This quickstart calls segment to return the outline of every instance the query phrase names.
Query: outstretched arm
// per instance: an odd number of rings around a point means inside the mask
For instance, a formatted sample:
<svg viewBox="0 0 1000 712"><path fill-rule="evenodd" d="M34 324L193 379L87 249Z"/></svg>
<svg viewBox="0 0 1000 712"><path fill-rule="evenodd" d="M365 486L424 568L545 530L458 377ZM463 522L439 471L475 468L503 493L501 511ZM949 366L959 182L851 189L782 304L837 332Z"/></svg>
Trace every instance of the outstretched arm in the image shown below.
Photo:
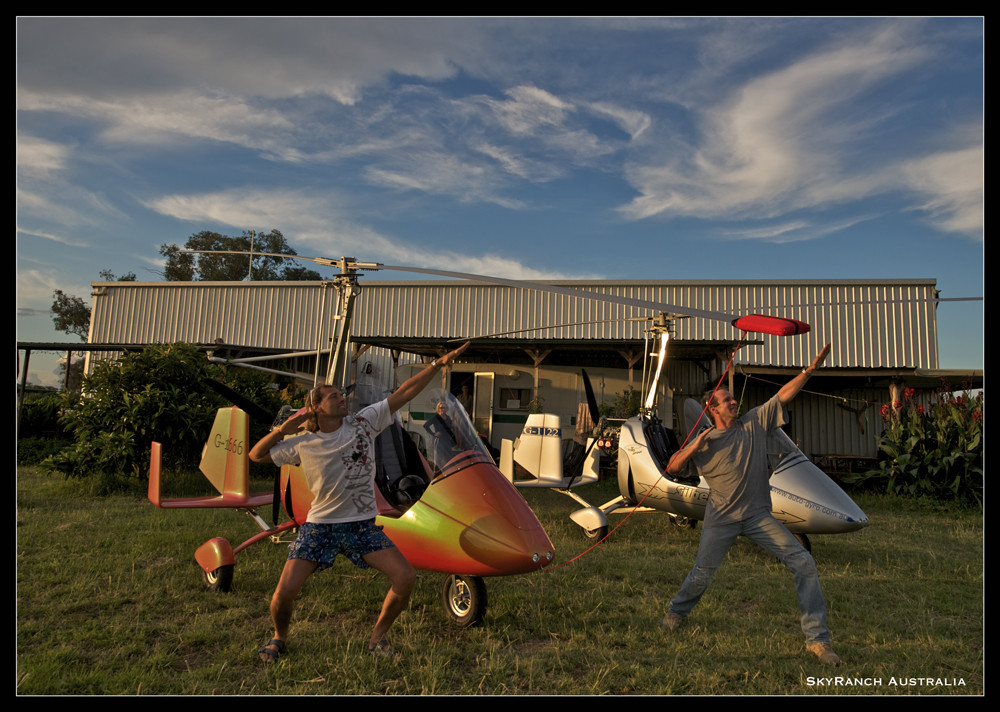
<svg viewBox="0 0 1000 712"><path fill-rule="evenodd" d="M449 364L469 347L471 342L467 342L460 347L445 355L434 360L429 366L406 381L394 392L389 396L388 401L391 412L395 412L422 391L431 381L440 369Z"/></svg>
<svg viewBox="0 0 1000 712"><path fill-rule="evenodd" d="M783 405L787 405L802 389L814 371L820 367L827 357L830 351L831 344L827 343L821 350L814 359L811 365L805 369L797 376L782 387L777 394L779 399Z"/></svg>

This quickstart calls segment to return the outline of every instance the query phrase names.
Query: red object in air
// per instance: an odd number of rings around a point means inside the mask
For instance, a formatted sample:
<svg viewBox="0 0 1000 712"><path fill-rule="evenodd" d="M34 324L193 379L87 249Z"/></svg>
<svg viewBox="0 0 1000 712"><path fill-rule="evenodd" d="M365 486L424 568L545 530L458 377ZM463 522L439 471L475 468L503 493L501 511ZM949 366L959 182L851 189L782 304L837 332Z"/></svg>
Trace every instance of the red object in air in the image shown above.
<svg viewBox="0 0 1000 712"><path fill-rule="evenodd" d="M810 332L810 325L804 322L786 318L757 314L751 314L736 319L731 322L733 326L743 331L765 333L780 336L788 336Z"/></svg>

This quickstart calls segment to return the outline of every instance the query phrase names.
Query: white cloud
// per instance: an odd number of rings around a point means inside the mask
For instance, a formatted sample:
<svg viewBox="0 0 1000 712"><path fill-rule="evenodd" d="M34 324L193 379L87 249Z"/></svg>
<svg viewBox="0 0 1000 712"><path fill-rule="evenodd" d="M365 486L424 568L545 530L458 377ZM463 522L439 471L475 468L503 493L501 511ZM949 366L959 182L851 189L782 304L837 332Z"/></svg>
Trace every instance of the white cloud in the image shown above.
<svg viewBox="0 0 1000 712"><path fill-rule="evenodd" d="M20 235L41 238L47 240L63 245L71 247L88 247L91 245L87 242L75 237L68 237L64 235L44 231L34 230L24 230L17 227L16 232Z"/></svg>
<svg viewBox="0 0 1000 712"><path fill-rule="evenodd" d="M450 57L475 50L480 31L474 22L433 18L197 18L23 18L18 21L19 82L25 87L57 92L70 89L91 96L173 93L196 77L208 91L276 98L322 94L348 106L358 101L365 86L380 83L391 72L437 80L452 76L457 70ZM66 61L67 57L86 57L86 71L81 71L79 63Z"/></svg>
<svg viewBox="0 0 1000 712"><path fill-rule="evenodd" d="M699 111L701 133L693 144L670 136L664 149L639 158L628 168L628 178L641 194L621 210L631 220L659 215L733 219L774 217L804 208L824 207L902 188L899 153L874 157L881 147L872 144L872 137L894 118L889 108L873 109L871 102L858 103L859 96L869 95L927 59L929 53L888 31L824 50L750 80L731 92L728 98ZM946 209L931 201L932 209Z"/></svg>
<svg viewBox="0 0 1000 712"><path fill-rule="evenodd" d="M69 150L66 146L40 138L19 133L16 139L16 165L18 173L24 176L47 177L65 170Z"/></svg>
<svg viewBox="0 0 1000 712"><path fill-rule="evenodd" d="M903 179L924 199L916 208L930 214L930 221L941 230L966 234L981 240L984 235L984 160L982 145L951 151L940 152L907 163L902 166Z"/></svg>
<svg viewBox="0 0 1000 712"><path fill-rule="evenodd" d="M161 214L187 221L201 222L210 221L242 230L254 226L264 230L279 224L285 235L300 247L300 254L314 253L308 256L338 257L342 255L353 255L364 261L379 261L388 264L433 268L518 279L534 280L584 278L589 275L573 275L542 269L494 254L467 254L438 252L431 247L417 245L408 240L387 236L343 218L327 196L318 196L290 191L268 191L248 189L228 191L205 195L172 195L147 202L147 207Z"/></svg>

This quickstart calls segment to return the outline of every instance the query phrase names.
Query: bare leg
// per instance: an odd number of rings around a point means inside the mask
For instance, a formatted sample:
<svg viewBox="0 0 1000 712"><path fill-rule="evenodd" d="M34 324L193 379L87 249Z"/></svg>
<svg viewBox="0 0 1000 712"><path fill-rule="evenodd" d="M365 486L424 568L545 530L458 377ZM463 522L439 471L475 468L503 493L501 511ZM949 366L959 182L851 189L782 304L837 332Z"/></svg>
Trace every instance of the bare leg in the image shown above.
<svg viewBox="0 0 1000 712"><path fill-rule="evenodd" d="M318 567L318 563L300 559L287 559L277 586L270 603L270 610L275 627L274 640L284 641L287 637L295 599L307 579ZM278 651L278 647L272 644L265 647Z"/></svg>
<svg viewBox="0 0 1000 712"><path fill-rule="evenodd" d="M369 649L382 640L397 617L407 606L416 578L416 573L412 566L395 547L367 554L363 557L365 562L390 578L391 587L384 600L382 608L369 642Z"/></svg>

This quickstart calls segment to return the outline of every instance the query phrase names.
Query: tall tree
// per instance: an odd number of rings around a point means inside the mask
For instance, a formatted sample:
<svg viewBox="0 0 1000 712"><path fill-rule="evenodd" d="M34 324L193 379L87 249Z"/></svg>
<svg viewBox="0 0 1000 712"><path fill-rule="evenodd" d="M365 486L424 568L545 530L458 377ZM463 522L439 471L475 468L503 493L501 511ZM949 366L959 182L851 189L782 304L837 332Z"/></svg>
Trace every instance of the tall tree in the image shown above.
<svg viewBox="0 0 1000 712"><path fill-rule="evenodd" d="M53 294L54 299L51 309L54 324L56 329L68 334L76 335L82 340L86 340L89 332L91 309L81 298L64 293L62 290L56 289Z"/></svg>
<svg viewBox="0 0 1000 712"><path fill-rule="evenodd" d="M57 289L53 293L54 300L51 309L53 321L56 329L68 334L76 334L82 341L88 338L91 313L91 307L80 298ZM106 281L136 281L135 273L129 272L120 277L116 277L111 271L105 269L100 272L100 277Z"/></svg>
<svg viewBox="0 0 1000 712"><path fill-rule="evenodd" d="M287 258L268 256L259 253L273 253L293 256L297 254L278 229L252 236L253 256L245 254L203 254L181 253L178 245L161 245L160 252L166 259L163 277L169 281L243 281L249 279L267 281L296 280L320 280L321 276L313 270L304 268ZM204 231L191 235L183 249L192 250L234 252L249 252L251 248L251 233L244 231L241 236L229 236L209 231Z"/></svg>

